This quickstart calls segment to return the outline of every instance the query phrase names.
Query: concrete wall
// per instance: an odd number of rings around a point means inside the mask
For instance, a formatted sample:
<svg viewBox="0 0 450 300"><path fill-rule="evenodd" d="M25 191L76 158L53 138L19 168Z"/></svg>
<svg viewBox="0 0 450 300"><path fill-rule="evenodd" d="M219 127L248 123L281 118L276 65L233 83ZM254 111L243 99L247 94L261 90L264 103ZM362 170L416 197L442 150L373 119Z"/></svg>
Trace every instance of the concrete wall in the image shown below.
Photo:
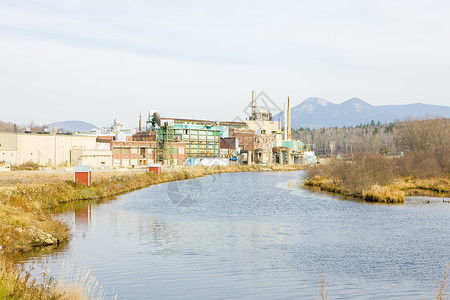
<svg viewBox="0 0 450 300"><path fill-rule="evenodd" d="M9 150L1 149L0 147L0 161L10 162L12 164L16 164L17 159L17 155L18 151L17 150L13 150L7 149Z"/></svg>
<svg viewBox="0 0 450 300"><path fill-rule="evenodd" d="M249 120L245 121L247 124L249 129L256 130L260 130L263 132L261 133L270 134L274 134L277 132L281 131L281 123L277 121L268 121L256 120L254 121L252 120Z"/></svg>
<svg viewBox="0 0 450 300"><path fill-rule="evenodd" d="M4 149L4 150L8 149L13 150L17 150L18 142L18 134L14 133L4 133L0 132L0 149Z"/></svg>
<svg viewBox="0 0 450 300"><path fill-rule="evenodd" d="M76 149L72 149L71 152L72 161L74 165L88 165L97 168L108 167L112 167L112 150L94 150Z"/></svg>

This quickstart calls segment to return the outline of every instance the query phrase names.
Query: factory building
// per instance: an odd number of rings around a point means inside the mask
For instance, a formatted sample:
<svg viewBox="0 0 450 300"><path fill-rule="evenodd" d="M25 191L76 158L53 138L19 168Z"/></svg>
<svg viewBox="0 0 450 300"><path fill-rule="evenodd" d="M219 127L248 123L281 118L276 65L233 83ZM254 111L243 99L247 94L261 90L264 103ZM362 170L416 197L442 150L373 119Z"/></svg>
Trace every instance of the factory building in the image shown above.
<svg viewBox="0 0 450 300"><path fill-rule="evenodd" d="M174 155L182 151L178 145L185 145L184 153L186 158L217 158L221 156L220 145L220 138L229 137L230 128L247 128L246 122L217 122L205 120L186 119L178 118L161 118L158 112L150 112L146 128L148 132L153 133L156 137L156 161L167 165L171 165L175 164Z"/></svg>
<svg viewBox="0 0 450 300"><path fill-rule="evenodd" d="M68 166L75 165L86 162L98 167L111 165L112 158L112 154L109 149L105 149L102 145L98 145L95 136L81 135L45 134L19 133L0 133L0 161L4 161L13 164L22 164L30 161L43 166Z"/></svg>
<svg viewBox="0 0 450 300"><path fill-rule="evenodd" d="M157 161L158 149L156 138L156 134L151 132L137 132L131 136L127 136L124 140L119 140L112 136L99 136L97 139L98 144L103 144L112 151L112 166L116 168L134 168L145 167ZM178 141L173 144L171 156L173 165L183 165L186 159L185 149L187 145L183 142L178 142Z"/></svg>
<svg viewBox="0 0 450 300"><path fill-rule="evenodd" d="M184 143L185 147L184 154L186 159L196 159L225 158L247 164L267 164L278 163L282 164L301 163L304 149L302 142L292 140L290 136L290 126L285 126L285 139L282 138L281 123L273 120L270 110L257 106L256 99L256 92L252 90L251 113L248 119L243 122L229 122L176 118L162 118L157 111L150 111L146 125L146 132L153 136L156 143L155 154L155 162L159 162L165 165L176 165L180 158L175 159L174 154L179 155L180 149L174 150L176 143Z"/></svg>
<svg viewBox="0 0 450 300"><path fill-rule="evenodd" d="M258 133L254 130L248 129L230 129L230 137L237 138L239 142L240 158L240 162L248 164L257 163L257 164L261 163L272 164L272 150L274 142L274 135L270 134L264 134Z"/></svg>

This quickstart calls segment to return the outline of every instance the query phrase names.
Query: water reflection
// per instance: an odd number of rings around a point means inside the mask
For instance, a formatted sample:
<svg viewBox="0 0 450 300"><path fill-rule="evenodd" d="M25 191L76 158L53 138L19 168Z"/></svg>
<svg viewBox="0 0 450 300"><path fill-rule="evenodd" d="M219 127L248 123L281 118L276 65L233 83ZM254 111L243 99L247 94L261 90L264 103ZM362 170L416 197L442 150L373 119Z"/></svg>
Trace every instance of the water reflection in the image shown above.
<svg viewBox="0 0 450 300"><path fill-rule="evenodd" d="M448 249L450 242L450 205L438 201L424 204L423 198L409 198L405 205L370 205L352 201L344 201L338 198L301 189L303 172L269 173L239 173L201 178L202 196L189 207L180 207L172 202L167 192L167 185L154 186L103 202L88 202L72 206L70 210L59 215L73 227L73 237L69 244L52 254L36 255L28 260L44 263L53 272L63 260L77 267L87 267L108 291L107 298L118 293L119 299L154 298L214 299L233 298L317 298L320 282L319 270L324 272L332 298L370 298L374 299L397 298L431 298L439 281L446 262L450 260Z"/></svg>
<svg viewBox="0 0 450 300"><path fill-rule="evenodd" d="M74 214L75 221L75 225L81 227L89 227L91 222L91 204L90 204L87 206L88 207L75 209Z"/></svg>

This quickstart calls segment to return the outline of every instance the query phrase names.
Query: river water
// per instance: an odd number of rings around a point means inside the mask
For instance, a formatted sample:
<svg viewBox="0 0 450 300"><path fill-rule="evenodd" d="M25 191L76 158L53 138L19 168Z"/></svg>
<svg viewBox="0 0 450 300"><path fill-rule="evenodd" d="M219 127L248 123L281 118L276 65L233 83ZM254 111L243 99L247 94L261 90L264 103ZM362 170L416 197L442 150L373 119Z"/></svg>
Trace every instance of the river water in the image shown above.
<svg viewBox="0 0 450 300"><path fill-rule="evenodd" d="M222 299L226 298L267 299L318 299L322 272L330 299L432 299L442 279L445 267L450 260L450 204L442 202L442 198L409 197L404 205L384 205L345 200L329 194L318 193L302 188L304 171L292 172L262 172L218 174L202 178L153 186L101 202L84 202L57 216L71 224L73 236L69 243L48 254L44 252L27 258L27 264L38 270L44 265L56 277L63 263L75 269L86 268L102 286L108 300L116 295L118 299Z"/></svg>

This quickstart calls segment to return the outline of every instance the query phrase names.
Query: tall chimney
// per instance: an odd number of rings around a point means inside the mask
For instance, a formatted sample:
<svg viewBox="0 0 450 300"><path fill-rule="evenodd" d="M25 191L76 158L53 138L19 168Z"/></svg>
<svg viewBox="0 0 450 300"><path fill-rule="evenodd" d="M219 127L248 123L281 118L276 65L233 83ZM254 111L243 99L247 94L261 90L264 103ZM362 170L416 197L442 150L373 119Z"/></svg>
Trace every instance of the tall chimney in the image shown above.
<svg viewBox="0 0 450 300"><path fill-rule="evenodd" d="M288 105L287 103L288 109L287 109L288 111L288 140L291 140L291 112L290 99L288 96Z"/></svg>
<svg viewBox="0 0 450 300"><path fill-rule="evenodd" d="M142 130L142 114L139 114L139 132L143 131Z"/></svg>
<svg viewBox="0 0 450 300"><path fill-rule="evenodd" d="M256 91L252 91L252 106L251 104L252 110L252 120L256 120Z"/></svg>
<svg viewBox="0 0 450 300"><path fill-rule="evenodd" d="M284 139L287 140L287 126L288 122L287 117L287 104L288 103L284 102Z"/></svg>

